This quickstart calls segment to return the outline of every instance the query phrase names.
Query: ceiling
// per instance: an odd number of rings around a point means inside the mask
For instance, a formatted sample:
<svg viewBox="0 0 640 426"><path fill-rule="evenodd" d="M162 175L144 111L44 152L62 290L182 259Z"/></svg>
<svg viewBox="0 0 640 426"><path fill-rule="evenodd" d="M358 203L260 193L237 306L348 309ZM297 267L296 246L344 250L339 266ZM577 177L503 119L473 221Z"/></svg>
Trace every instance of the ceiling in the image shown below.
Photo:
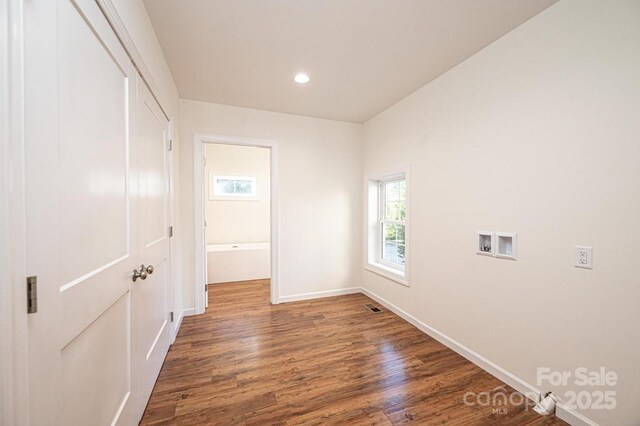
<svg viewBox="0 0 640 426"><path fill-rule="evenodd" d="M351 122L364 122L472 55L551 5L558 0L179 0L145 0L145 4L182 98ZM312 80L304 86L294 83L293 76L300 71L308 73Z"/></svg>

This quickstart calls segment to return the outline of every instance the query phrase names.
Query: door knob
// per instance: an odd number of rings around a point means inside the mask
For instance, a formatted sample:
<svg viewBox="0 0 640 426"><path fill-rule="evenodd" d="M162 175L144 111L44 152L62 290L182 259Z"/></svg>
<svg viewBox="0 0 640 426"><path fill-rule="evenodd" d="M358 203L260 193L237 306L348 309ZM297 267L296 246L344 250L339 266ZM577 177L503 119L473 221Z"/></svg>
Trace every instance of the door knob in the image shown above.
<svg viewBox="0 0 640 426"><path fill-rule="evenodd" d="M148 274L152 274L154 271L154 267L151 265L150 265L145 268L145 266L143 265L141 265L141 271L145 271L145 269Z"/></svg>
<svg viewBox="0 0 640 426"><path fill-rule="evenodd" d="M145 280L147 277L147 271L143 268L139 271L135 269L133 270L132 279L134 282L139 278L143 280Z"/></svg>

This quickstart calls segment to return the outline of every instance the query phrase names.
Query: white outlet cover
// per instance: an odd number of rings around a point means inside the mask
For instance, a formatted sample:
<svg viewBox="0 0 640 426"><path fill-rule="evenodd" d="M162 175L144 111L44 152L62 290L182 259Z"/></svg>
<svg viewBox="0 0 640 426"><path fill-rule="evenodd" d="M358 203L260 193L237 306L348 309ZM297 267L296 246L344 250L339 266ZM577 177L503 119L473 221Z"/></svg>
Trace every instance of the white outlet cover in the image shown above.
<svg viewBox="0 0 640 426"><path fill-rule="evenodd" d="M578 268L589 269L593 269L593 248L589 246L575 246L574 251L574 266Z"/></svg>

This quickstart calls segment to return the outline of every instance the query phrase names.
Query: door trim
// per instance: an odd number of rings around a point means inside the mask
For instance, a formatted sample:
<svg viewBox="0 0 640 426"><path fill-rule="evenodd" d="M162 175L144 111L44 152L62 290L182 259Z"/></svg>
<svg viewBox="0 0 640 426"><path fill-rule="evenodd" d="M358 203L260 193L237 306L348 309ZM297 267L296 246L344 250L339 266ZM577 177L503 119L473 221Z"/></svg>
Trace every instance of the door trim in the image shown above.
<svg viewBox="0 0 640 426"><path fill-rule="evenodd" d="M2 176L0 180L0 225L4 237L0 244L0 317L0 357L3 361L0 372L0 424L29 424L28 404L27 323L25 280L26 276L26 216L24 175L25 171L24 106L24 33L23 20L24 12L22 0L0 0L0 19L3 32L0 36L0 66L2 70L0 102L0 115L3 119L0 125L0 168Z"/></svg>
<svg viewBox="0 0 640 426"><path fill-rule="evenodd" d="M194 137L194 184L193 188L194 234L195 269L194 273L195 303L195 314L201 314L205 312L205 293L204 289L205 277L205 264L204 260L206 253L204 234L204 222L205 218L204 205L204 170L201 166L204 156L204 143L269 148L270 152L270 200L271 222L270 238L271 254L271 304L279 304L279 219L277 169L277 142L269 139L252 138L224 135L196 133Z"/></svg>

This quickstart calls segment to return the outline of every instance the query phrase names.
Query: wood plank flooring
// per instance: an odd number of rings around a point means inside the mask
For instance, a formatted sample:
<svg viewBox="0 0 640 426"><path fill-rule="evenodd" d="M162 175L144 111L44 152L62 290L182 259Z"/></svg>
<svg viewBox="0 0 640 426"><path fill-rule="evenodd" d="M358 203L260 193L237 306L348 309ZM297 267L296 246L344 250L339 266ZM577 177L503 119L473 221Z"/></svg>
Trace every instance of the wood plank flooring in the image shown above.
<svg viewBox="0 0 640 426"><path fill-rule="evenodd" d="M382 307L381 313L373 313L362 305L374 302L366 296L357 294L270 306L269 301L269 280L211 285L209 289L209 307L205 315L185 318L175 343L170 349L142 420L142 425L282 425L286 424L383 425L411 424L422 425L450 424L455 425L489 424L512 425L545 425L566 424L556 419L540 416L523 405L469 406L463 403L465 392L499 392L501 388L509 395L514 391L492 376Z"/></svg>

